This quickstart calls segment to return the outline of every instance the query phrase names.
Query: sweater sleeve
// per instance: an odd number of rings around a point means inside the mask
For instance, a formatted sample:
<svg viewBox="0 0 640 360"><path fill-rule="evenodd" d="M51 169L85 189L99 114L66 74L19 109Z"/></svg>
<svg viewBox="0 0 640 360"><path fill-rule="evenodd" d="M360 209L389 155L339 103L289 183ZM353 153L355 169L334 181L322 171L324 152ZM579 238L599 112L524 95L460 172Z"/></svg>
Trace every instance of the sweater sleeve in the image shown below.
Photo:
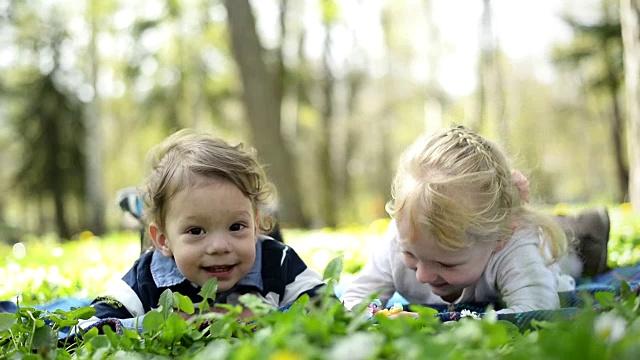
<svg viewBox="0 0 640 360"><path fill-rule="evenodd" d="M393 243L396 239L396 232L394 231L395 223L393 220L389 225L389 229L383 238L381 243L375 244L370 258L368 262L361 271L346 288L341 300L347 309L351 309L355 306L362 302L368 297L375 293L384 305L395 291L392 268L392 259L394 255L394 250Z"/></svg>
<svg viewBox="0 0 640 360"><path fill-rule="evenodd" d="M553 272L547 266L539 248L539 236L535 228L530 231L524 231L517 235L523 238L518 239L512 238L511 244L499 252L495 263L496 279L496 286L502 300L505 304L505 308L498 313L508 313L556 309L560 307L559 297L556 288L556 279Z"/></svg>
<svg viewBox="0 0 640 360"><path fill-rule="evenodd" d="M122 279L110 281L104 294L96 298L91 305L95 310L95 314L90 318L79 322L79 327L85 329L98 322L103 319L119 319L124 328L135 330L142 331L142 322L144 315L144 311L140 300L134 290Z"/></svg>
<svg viewBox="0 0 640 360"><path fill-rule="evenodd" d="M315 296L317 290L325 284L320 275L313 270L309 268L293 249L285 245L284 249L282 253L281 270L286 283L283 296L280 302L280 306L289 304L305 294L311 296Z"/></svg>

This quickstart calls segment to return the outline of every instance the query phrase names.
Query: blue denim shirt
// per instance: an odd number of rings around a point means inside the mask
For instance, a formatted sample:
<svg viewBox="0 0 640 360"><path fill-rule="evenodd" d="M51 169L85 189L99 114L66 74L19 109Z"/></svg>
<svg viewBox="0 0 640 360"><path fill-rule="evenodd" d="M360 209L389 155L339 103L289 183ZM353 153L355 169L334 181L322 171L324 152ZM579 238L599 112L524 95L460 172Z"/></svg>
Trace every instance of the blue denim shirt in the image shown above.
<svg viewBox="0 0 640 360"><path fill-rule="evenodd" d="M154 281L158 287L168 287L176 285L187 280L179 270L173 257L170 258L163 255L159 252L155 251L152 257L151 266L151 271ZM259 241L256 244L256 254L254 263L247 274L243 278L238 281L237 285L243 285L257 287L261 292L263 289L263 283L261 274L262 262L262 247ZM198 285L191 283L196 287Z"/></svg>

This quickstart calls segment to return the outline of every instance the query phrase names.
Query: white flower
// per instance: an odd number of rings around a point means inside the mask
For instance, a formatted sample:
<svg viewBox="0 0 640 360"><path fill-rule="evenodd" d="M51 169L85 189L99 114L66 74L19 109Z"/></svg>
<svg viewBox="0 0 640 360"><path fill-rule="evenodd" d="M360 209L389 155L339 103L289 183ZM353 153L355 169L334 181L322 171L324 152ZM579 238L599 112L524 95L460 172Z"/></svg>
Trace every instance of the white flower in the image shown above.
<svg viewBox="0 0 640 360"><path fill-rule="evenodd" d="M24 244L20 242L14 244L12 250L13 254L16 259L21 259L25 257L27 253L27 252L26 248Z"/></svg>
<svg viewBox="0 0 640 360"><path fill-rule="evenodd" d="M490 310L485 312L482 318L485 321L489 323L496 323L498 318L498 313L494 310Z"/></svg>
<svg viewBox="0 0 640 360"><path fill-rule="evenodd" d="M376 357L380 347L384 344L385 339L384 336L376 332L369 332L365 333L359 332L347 337L342 338L336 341L334 345L329 349L327 358L332 359L346 359L361 360L370 359Z"/></svg>
<svg viewBox="0 0 640 360"><path fill-rule="evenodd" d="M473 319L480 319L479 315L475 312L470 311L470 310L465 309L460 312L461 319L462 318L466 317L470 317Z"/></svg>
<svg viewBox="0 0 640 360"><path fill-rule="evenodd" d="M598 337L610 343L616 342L623 338L625 333L627 323L625 319L617 314L613 311L610 311L599 316L594 323L594 331Z"/></svg>
<svg viewBox="0 0 640 360"><path fill-rule="evenodd" d="M454 331L456 339L464 339L468 342L476 342L480 340L483 336L483 332L482 327L480 322L472 321L462 321L457 323Z"/></svg>

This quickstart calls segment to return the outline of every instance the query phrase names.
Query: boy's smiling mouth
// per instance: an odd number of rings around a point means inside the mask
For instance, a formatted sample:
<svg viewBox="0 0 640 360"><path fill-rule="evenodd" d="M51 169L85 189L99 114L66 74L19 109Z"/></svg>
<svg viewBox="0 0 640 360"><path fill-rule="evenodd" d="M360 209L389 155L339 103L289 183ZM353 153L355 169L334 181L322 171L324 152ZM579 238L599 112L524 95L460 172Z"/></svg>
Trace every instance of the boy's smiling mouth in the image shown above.
<svg viewBox="0 0 640 360"><path fill-rule="evenodd" d="M223 276L229 274L231 271L235 266L236 265L215 265L217 266L213 266L203 267L203 269L211 275L214 276Z"/></svg>

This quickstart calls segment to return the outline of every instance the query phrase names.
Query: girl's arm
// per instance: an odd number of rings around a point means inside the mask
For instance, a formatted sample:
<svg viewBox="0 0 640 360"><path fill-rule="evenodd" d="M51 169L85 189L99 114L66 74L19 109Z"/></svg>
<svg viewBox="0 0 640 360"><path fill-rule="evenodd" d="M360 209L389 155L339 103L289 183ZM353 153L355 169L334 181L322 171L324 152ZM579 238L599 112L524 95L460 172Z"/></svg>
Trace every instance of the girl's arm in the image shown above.
<svg viewBox="0 0 640 360"><path fill-rule="evenodd" d="M497 254L498 258L494 265L496 274L496 285L502 300L506 307L498 312L503 313L524 312L528 311L558 309L560 305L557 289L557 276L547 265L540 251L538 233L534 228L517 232L504 249Z"/></svg>
<svg viewBox="0 0 640 360"><path fill-rule="evenodd" d="M392 221L386 234L380 243L373 247L370 260L347 287L341 299L347 309L351 309L360 303L366 300L375 293L384 305L392 295L395 290L392 273L393 269L391 260L394 255L393 243L396 235L395 226L395 222Z"/></svg>

